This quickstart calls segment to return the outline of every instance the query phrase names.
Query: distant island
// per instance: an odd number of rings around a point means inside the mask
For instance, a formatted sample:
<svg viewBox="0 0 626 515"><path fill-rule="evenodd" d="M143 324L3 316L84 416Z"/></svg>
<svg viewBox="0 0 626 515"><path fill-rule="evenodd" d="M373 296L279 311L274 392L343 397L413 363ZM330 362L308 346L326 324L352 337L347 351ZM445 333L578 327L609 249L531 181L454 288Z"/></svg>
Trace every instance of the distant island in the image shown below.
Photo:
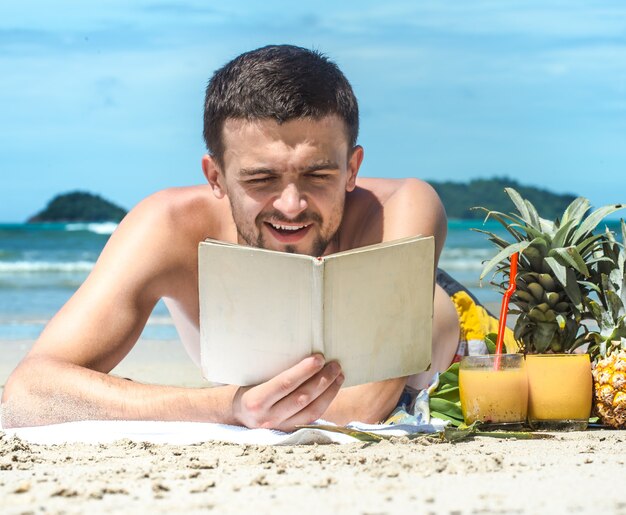
<svg viewBox="0 0 626 515"><path fill-rule="evenodd" d="M45 222L118 222L128 213L124 209L101 197L101 196L81 191L76 191L57 195L50 201L44 209L28 219L28 223Z"/></svg>
<svg viewBox="0 0 626 515"><path fill-rule="evenodd" d="M484 219L486 213L481 210L469 210L473 207L479 206L506 213L514 211L514 207L511 201L504 191L504 187L511 187L515 189L525 198L535 205L543 218L554 219L562 215L565 209L577 196L572 194L556 194L541 188L520 185L517 181L506 178L492 178L490 179L477 179L471 180L467 183L444 181L446 182L426 181L435 189L442 200L446 210L448 218L461 219Z"/></svg>

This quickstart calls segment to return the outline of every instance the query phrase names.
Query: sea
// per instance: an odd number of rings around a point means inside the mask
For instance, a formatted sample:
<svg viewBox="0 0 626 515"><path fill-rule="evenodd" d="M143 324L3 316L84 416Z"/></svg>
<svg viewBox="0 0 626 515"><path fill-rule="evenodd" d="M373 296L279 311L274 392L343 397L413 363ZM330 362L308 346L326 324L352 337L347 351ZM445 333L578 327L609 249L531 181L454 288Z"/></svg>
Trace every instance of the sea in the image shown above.
<svg viewBox="0 0 626 515"><path fill-rule="evenodd" d="M49 320L71 296L86 278L111 234L116 229L116 223L42 223L38 224L0 224L0 340L28 340L37 338ZM447 240L439 265L468 288L482 302L494 304L501 302L501 294L489 282L489 277L480 284L479 279L484 262L495 255L496 249L478 229L488 230L508 239L506 231L495 221L490 221L450 220ZM178 339L177 333L168 312L163 303L159 302L150 317L142 335L145 339Z"/></svg>

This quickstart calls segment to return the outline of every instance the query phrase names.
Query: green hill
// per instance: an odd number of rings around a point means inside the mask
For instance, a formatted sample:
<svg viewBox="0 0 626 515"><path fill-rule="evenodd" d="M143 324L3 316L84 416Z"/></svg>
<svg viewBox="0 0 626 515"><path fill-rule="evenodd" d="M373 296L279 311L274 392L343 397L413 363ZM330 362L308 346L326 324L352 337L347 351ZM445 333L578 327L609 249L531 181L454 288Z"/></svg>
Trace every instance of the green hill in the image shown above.
<svg viewBox="0 0 626 515"><path fill-rule="evenodd" d="M554 219L562 214L566 207L577 196L572 194L557 194L544 189L528 186L523 186L514 180L506 178L472 179L469 183L428 181L438 193L446 209L448 218L467 219L482 219L486 216L482 210L470 211L471 207L481 206L489 209L508 213L514 210L513 204L504 191L504 187L512 187L537 207L543 218Z"/></svg>
<svg viewBox="0 0 626 515"><path fill-rule="evenodd" d="M118 222L126 215L126 210L97 195L86 192L76 191L58 195L47 204L46 208L28 219L28 222Z"/></svg>

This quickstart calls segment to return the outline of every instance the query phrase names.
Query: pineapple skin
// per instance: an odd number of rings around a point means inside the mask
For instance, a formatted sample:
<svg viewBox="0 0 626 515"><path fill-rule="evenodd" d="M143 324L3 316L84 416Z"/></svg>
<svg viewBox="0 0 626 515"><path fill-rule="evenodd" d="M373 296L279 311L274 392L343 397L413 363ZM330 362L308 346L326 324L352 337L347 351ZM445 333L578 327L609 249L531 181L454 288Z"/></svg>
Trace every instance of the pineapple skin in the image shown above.
<svg viewBox="0 0 626 515"><path fill-rule="evenodd" d="M626 351L620 350L609 354L595 362L592 371L594 382L594 392L596 412L604 424L616 428L626 429Z"/></svg>

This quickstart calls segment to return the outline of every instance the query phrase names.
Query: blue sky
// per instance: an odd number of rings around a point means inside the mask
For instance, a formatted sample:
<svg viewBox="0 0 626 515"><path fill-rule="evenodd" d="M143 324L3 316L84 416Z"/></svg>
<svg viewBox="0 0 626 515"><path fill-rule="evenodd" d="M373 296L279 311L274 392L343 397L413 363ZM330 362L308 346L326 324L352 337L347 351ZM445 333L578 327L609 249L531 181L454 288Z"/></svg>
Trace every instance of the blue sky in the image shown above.
<svg viewBox="0 0 626 515"><path fill-rule="evenodd" d="M463 181L479 177L506 176L556 191L587 195L595 205L626 200L626 2L610 1L427 1L239 2L115 0L105 2L2 0L0 4L0 221L21 221L41 208L54 194L77 189L92 191L129 208L145 196L164 187L202 183L200 159L204 150L201 135L203 91L211 72L241 52L271 43L291 43L323 51L338 63L349 78L359 99L362 117L360 141L366 152L362 175Z"/></svg>

